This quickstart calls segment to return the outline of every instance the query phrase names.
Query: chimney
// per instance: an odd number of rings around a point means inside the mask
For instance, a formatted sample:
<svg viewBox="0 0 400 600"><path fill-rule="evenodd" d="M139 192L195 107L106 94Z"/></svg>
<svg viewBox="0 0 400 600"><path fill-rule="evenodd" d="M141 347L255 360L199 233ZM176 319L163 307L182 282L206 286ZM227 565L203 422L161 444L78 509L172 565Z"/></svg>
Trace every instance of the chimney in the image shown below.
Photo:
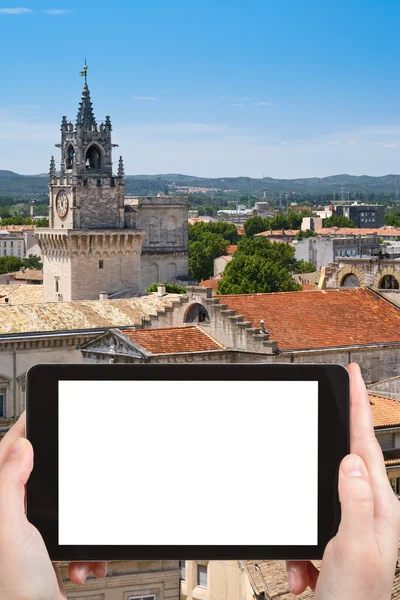
<svg viewBox="0 0 400 600"><path fill-rule="evenodd" d="M107 300L108 298L108 293L104 291L103 291L99 293L99 300Z"/></svg>
<svg viewBox="0 0 400 600"><path fill-rule="evenodd" d="M261 332L265 332L265 326L263 318L260 322L260 330Z"/></svg>
<svg viewBox="0 0 400 600"><path fill-rule="evenodd" d="M161 297L165 295L166 293L166 284L159 284L157 293L158 297Z"/></svg>

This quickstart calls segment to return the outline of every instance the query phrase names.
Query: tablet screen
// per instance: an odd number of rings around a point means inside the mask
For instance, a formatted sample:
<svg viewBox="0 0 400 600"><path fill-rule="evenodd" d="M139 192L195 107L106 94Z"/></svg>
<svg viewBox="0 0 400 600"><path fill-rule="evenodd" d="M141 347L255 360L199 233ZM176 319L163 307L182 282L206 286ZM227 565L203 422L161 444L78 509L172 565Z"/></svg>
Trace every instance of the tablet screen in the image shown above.
<svg viewBox="0 0 400 600"><path fill-rule="evenodd" d="M59 496L58 545L170 545L262 545L313 546L318 544L318 381L194 381L176 380L131 381L61 380L59 384L58 407L58 488Z"/></svg>

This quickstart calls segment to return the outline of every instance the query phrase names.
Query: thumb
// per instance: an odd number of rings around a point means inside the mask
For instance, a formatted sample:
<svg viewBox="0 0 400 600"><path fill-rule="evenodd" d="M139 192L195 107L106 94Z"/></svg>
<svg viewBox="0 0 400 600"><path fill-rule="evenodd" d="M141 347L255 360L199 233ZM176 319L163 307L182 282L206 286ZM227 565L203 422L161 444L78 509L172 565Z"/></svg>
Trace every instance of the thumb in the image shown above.
<svg viewBox="0 0 400 600"><path fill-rule="evenodd" d="M360 457L354 454L350 454L344 458L341 464L339 474L339 495L342 515L339 530L341 536L345 535L348 541L356 541L360 539L364 539L372 534L374 530L374 497L368 472L364 462Z"/></svg>
<svg viewBox="0 0 400 600"><path fill-rule="evenodd" d="M15 523L17 519L25 516L25 486L33 467L33 449L29 441L22 437L14 441L10 448L4 462L0 468L0 518L1 528L5 527L9 521Z"/></svg>

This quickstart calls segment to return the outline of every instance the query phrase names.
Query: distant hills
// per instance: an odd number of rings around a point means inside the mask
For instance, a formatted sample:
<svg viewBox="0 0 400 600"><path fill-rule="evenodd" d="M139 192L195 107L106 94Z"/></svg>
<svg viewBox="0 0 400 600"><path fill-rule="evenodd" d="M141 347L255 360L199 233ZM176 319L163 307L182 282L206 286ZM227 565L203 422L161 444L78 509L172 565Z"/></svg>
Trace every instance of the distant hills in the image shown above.
<svg viewBox="0 0 400 600"><path fill-rule="evenodd" d="M294 192L300 195L340 193L342 185L345 193L350 192L356 192L381 194L385 192L396 192L397 175L392 174L379 177L364 176L338 175L321 178L277 179L267 177L260 179L245 177L205 178L178 174L167 174L149 175L140 175L126 176L125 180L126 194L148 195L164 192L167 186L173 191L174 187L207 188L211 190L234 190L241 194L253 194L261 197L265 188L271 194ZM47 174L33 175L22 175L6 170L0 170L0 195L7 195L28 197L47 192L48 188Z"/></svg>

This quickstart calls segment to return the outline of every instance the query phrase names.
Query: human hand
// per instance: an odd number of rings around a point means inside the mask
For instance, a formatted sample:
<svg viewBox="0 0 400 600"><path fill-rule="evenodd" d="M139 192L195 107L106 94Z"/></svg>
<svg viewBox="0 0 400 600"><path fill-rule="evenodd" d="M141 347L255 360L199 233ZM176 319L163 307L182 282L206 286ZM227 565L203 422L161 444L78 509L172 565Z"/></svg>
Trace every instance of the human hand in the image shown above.
<svg viewBox="0 0 400 600"><path fill-rule="evenodd" d="M339 495L342 513L340 526L337 534L326 547L320 572L311 562L291 561L287 562L289 585L292 593L300 594L309 586L315 593L315 600L389 600L395 572L400 532L400 503L393 492L386 474L382 452L374 433L370 405L366 388L358 365L353 363L348 366L350 377L350 403L351 407L350 434L351 453L341 463L339 475Z"/></svg>
<svg viewBox="0 0 400 600"><path fill-rule="evenodd" d="M25 510L25 486L33 467L33 448L29 441L25 439L25 412L7 433L0 443L0 598L10 600L58 600L66 598L57 564L52 563L42 538L37 529L27 521ZM83 584L91 570L96 577L105 577L107 562L90 562L88 563L71 563L69 567L69 577L75 584Z"/></svg>

